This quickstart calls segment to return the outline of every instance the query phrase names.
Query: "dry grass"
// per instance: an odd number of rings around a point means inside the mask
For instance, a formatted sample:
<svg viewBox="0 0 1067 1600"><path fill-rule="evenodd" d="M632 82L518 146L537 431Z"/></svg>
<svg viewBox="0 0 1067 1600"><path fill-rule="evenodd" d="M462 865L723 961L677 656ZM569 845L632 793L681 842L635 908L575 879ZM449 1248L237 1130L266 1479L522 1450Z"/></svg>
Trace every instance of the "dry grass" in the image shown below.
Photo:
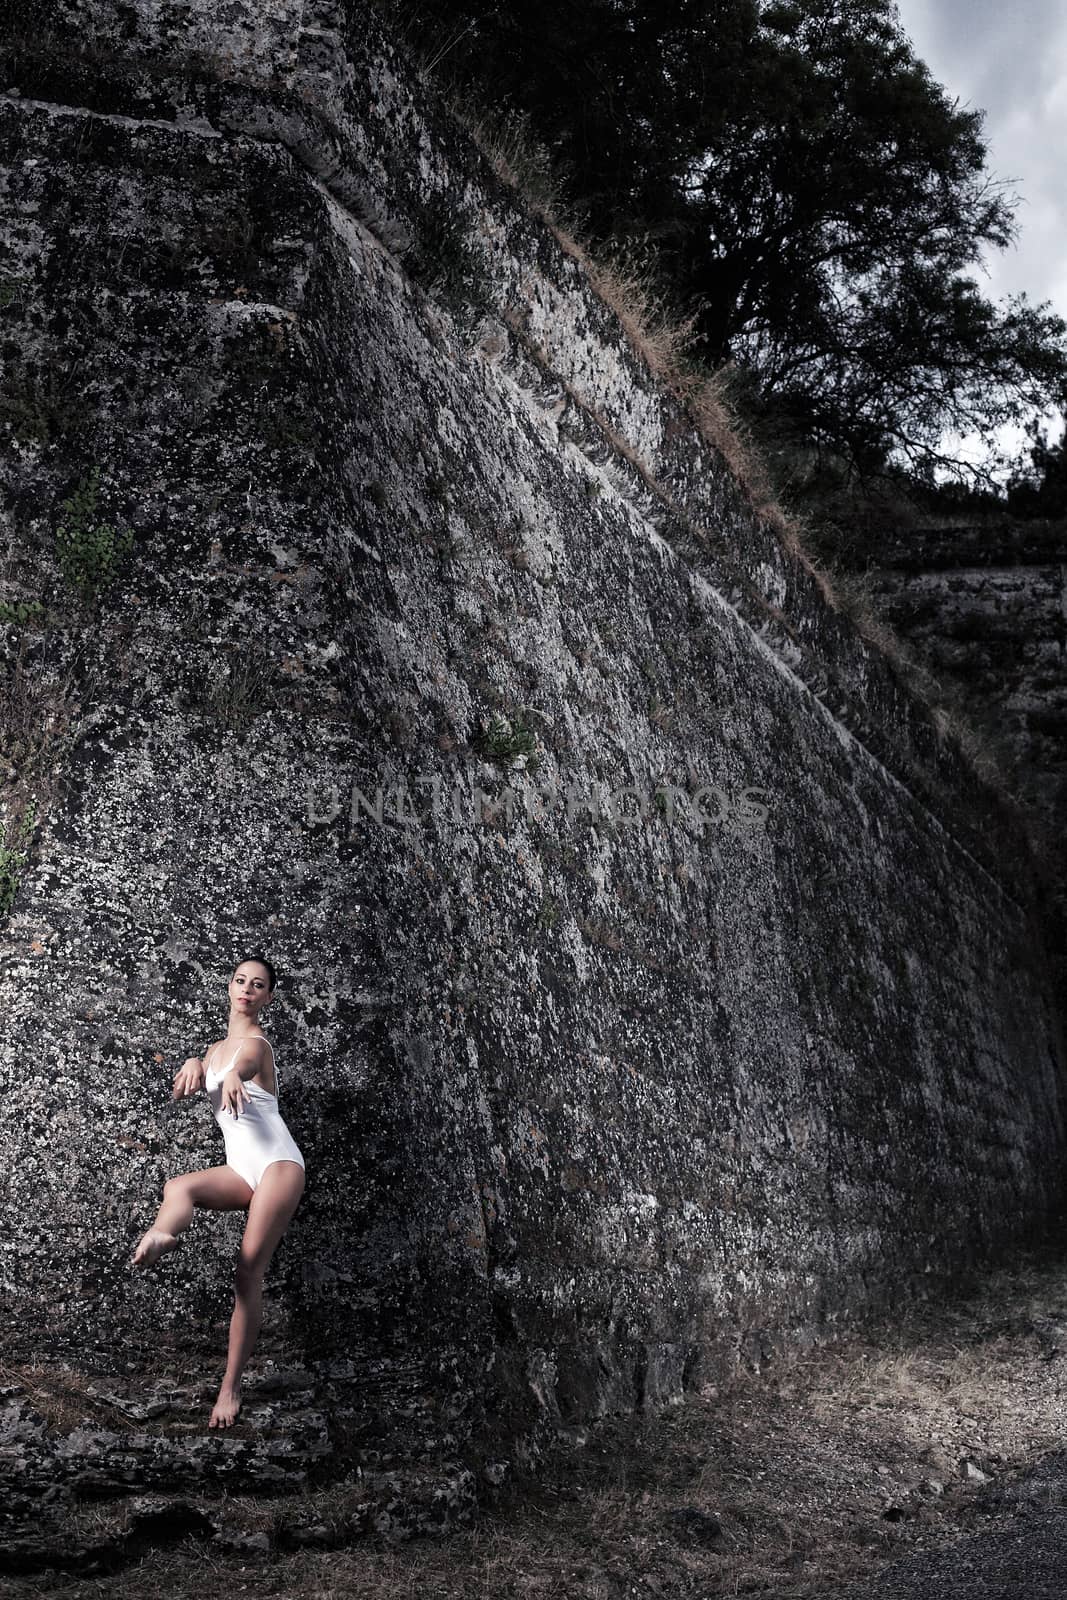
<svg viewBox="0 0 1067 1600"><path fill-rule="evenodd" d="M85 1375L72 1370L69 1374L42 1363L1 1363L0 1368L0 1387L16 1386L37 1412L52 1428L67 1431L77 1426L95 1404L87 1391L89 1380Z"/></svg>
<svg viewBox="0 0 1067 1600"><path fill-rule="evenodd" d="M521 195L529 210L544 223L565 252L580 264L594 292L614 314L632 347L639 353L652 375L688 412L696 429L719 451L756 513L778 533L784 549L818 579L822 572L805 546L803 521L786 513L776 498L768 472L749 430L727 402L728 370L710 374L695 370L686 359L695 339L696 314L680 319L658 282L654 266L598 258L578 237L575 223L567 216L565 203L553 189L546 153L532 141L526 118L498 119L454 95L444 102L501 179Z"/></svg>
<svg viewBox="0 0 1067 1600"><path fill-rule="evenodd" d="M1010 1513L1009 1483L1044 1454L1062 1447L1067 1394L1067 1262L1051 1253L988 1275L969 1296L917 1310L757 1374L746 1375L656 1416L610 1422L580 1450L561 1456L519 1500L447 1539L289 1554L223 1554L190 1539L105 1579L49 1574L0 1585L5 1594L64 1594L75 1600L120 1593L128 1600L191 1596L212 1581L235 1593L305 1597L359 1596L367 1600L589 1600L711 1600L750 1592L797 1600L825 1597L917 1547L943 1546ZM303 1502L225 1497L228 1525L268 1531ZM302 1498L325 1524L341 1520L359 1493L341 1485ZM687 1508L718 1520L721 1535L705 1544L671 1515ZM988 1484L967 1476L970 1463L987 1476Z"/></svg>
<svg viewBox="0 0 1067 1600"><path fill-rule="evenodd" d="M756 515L774 532L784 553L808 574L826 605L845 614L868 644L897 667L915 695L930 707L944 738L955 738L962 759L1006 801L1017 799L995 745L974 726L961 699L945 705L941 687L906 640L893 628L870 593L815 554L813 533L805 519L786 512L776 497L769 472L746 424L729 404L730 370L707 375L688 364L695 318L679 319L657 284L654 268L598 259L580 239L562 198L554 191L548 154L532 140L526 118L502 118L474 108L469 100L453 94L444 102L503 182L518 191L529 209L552 233L563 250L581 265L593 291L615 315L631 346L640 354L653 377L683 406L695 428L723 458ZM564 388L589 414L653 489L664 494L639 456L565 380ZM508 316L512 332L522 336L517 317ZM428 56L420 67L424 74L433 68Z"/></svg>
<svg viewBox="0 0 1067 1600"><path fill-rule="evenodd" d="M877 573L848 571L829 561L826 572L836 600L835 608L850 617L858 632L896 665L915 695L928 706L941 743L954 740L964 760L983 782L1014 806L1022 806L1014 760L1004 740L978 726L961 690L932 672L911 643L896 633L877 608Z"/></svg>

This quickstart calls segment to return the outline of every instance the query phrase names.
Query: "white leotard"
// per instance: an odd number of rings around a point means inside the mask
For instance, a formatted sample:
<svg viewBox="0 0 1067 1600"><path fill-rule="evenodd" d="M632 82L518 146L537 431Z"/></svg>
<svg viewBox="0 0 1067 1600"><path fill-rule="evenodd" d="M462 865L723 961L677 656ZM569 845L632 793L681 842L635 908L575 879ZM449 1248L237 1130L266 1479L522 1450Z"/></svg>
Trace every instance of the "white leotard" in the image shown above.
<svg viewBox="0 0 1067 1600"><path fill-rule="evenodd" d="M278 1108L277 1097L252 1080L245 1080L243 1086L249 1095L249 1101L236 1116L222 1105L222 1084L243 1044L242 1039L225 1069L218 1073L210 1066L205 1075L205 1088L224 1138L226 1161L255 1191L268 1165L277 1160L292 1160L304 1167L304 1159ZM276 1087L280 1087L273 1047L266 1039L275 1063Z"/></svg>

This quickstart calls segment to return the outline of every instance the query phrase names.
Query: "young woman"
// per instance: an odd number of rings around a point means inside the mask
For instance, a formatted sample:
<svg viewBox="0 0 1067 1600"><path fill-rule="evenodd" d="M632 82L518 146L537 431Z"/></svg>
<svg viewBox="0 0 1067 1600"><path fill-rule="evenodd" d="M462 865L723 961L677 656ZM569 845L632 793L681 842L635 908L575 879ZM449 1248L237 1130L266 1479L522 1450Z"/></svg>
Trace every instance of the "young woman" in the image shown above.
<svg viewBox="0 0 1067 1600"><path fill-rule="evenodd" d="M169 1178L156 1219L136 1246L130 1265L148 1266L178 1246L178 1235L189 1226L196 1206L217 1210L247 1210L248 1214L236 1267L235 1303L230 1325L227 1366L208 1426L230 1427L240 1410L240 1378L258 1335L262 1314L262 1286L266 1268L299 1203L305 1183L304 1159L278 1109L277 1077L272 1048L258 1021L272 998L277 976L269 961L256 956L239 962L228 985L230 1007L227 1037L210 1046L203 1059L188 1058L174 1077L172 1098L177 1099L205 1088L224 1136L227 1164Z"/></svg>

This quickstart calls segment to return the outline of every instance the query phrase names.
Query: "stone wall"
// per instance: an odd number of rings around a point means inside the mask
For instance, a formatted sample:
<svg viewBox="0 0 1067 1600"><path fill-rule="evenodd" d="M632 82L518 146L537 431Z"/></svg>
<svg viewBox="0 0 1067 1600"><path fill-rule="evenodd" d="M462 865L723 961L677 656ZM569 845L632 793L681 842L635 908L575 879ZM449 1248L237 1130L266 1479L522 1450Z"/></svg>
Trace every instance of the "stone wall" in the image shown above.
<svg viewBox="0 0 1067 1600"><path fill-rule="evenodd" d="M940 682L954 686L1001 764L1026 810L1037 820L1044 865L1054 885L1060 930L1067 926L1067 859L1062 838L1067 799L1067 679L1063 670L1067 642L1067 528L1062 521L1018 521L1005 518L968 525L918 528L880 542L876 561L870 569L871 588L883 613L919 650Z"/></svg>
<svg viewBox="0 0 1067 1600"><path fill-rule="evenodd" d="M10 1327L145 1352L166 1339L222 1351L240 1216L205 1214L153 1276L131 1276L126 1261L169 1173L219 1162L222 1147L204 1101L170 1103L171 1073L224 1027L230 962L261 947L283 973L273 1017L283 1111L307 1158L308 1189L271 1270L264 1346L312 1356L370 1349L424 1365L441 1438L519 1448L612 1410L657 1403L940 1281L1018 1241L1060 1198L1064 1042L1044 945L1040 880L1017 818L977 780L894 670L827 604L816 573L782 546L680 403L658 385L575 259L502 183L356 4L139 4L58 4L30 30L9 17L1 110L5 561L0 599L47 609L3 630L9 722L28 705L38 742L9 738L8 806L37 793L42 815L0 947L0 1070L5 1201L0 1268ZM58 507L97 464L101 517L136 536L124 576L87 612L56 564ZM536 759L503 770L482 739L494 715L532 731ZM492 814L479 796L527 780L558 785L564 800ZM596 816L585 796L634 786L624 814Z"/></svg>

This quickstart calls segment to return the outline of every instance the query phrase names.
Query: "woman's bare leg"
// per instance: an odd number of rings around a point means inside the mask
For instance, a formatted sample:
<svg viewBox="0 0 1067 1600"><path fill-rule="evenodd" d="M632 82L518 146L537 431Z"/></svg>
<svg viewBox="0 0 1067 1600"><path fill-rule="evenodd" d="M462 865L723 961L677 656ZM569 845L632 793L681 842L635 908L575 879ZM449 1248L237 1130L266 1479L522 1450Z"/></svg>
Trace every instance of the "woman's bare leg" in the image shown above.
<svg viewBox="0 0 1067 1600"><path fill-rule="evenodd" d="M266 1268L298 1205L304 1189L305 1173L299 1162L280 1160L269 1165L253 1195L236 1266L235 1302L230 1325L227 1366L208 1427L226 1428L233 1423L240 1407L240 1388L241 1376L259 1333L262 1316L262 1288Z"/></svg>
<svg viewBox="0 0 1067 1600"><path fill-rule="evenodd" d="M243 1209L249 1205L254 1191L228 1164L185 1174L169 1179L164 1185L164 1197L154 1222L139 1241L132 1258L132 1265L151 1265L160 1255L177 1248L179 1234L189 1226L195 1206L224 1210Z"/></svg>

